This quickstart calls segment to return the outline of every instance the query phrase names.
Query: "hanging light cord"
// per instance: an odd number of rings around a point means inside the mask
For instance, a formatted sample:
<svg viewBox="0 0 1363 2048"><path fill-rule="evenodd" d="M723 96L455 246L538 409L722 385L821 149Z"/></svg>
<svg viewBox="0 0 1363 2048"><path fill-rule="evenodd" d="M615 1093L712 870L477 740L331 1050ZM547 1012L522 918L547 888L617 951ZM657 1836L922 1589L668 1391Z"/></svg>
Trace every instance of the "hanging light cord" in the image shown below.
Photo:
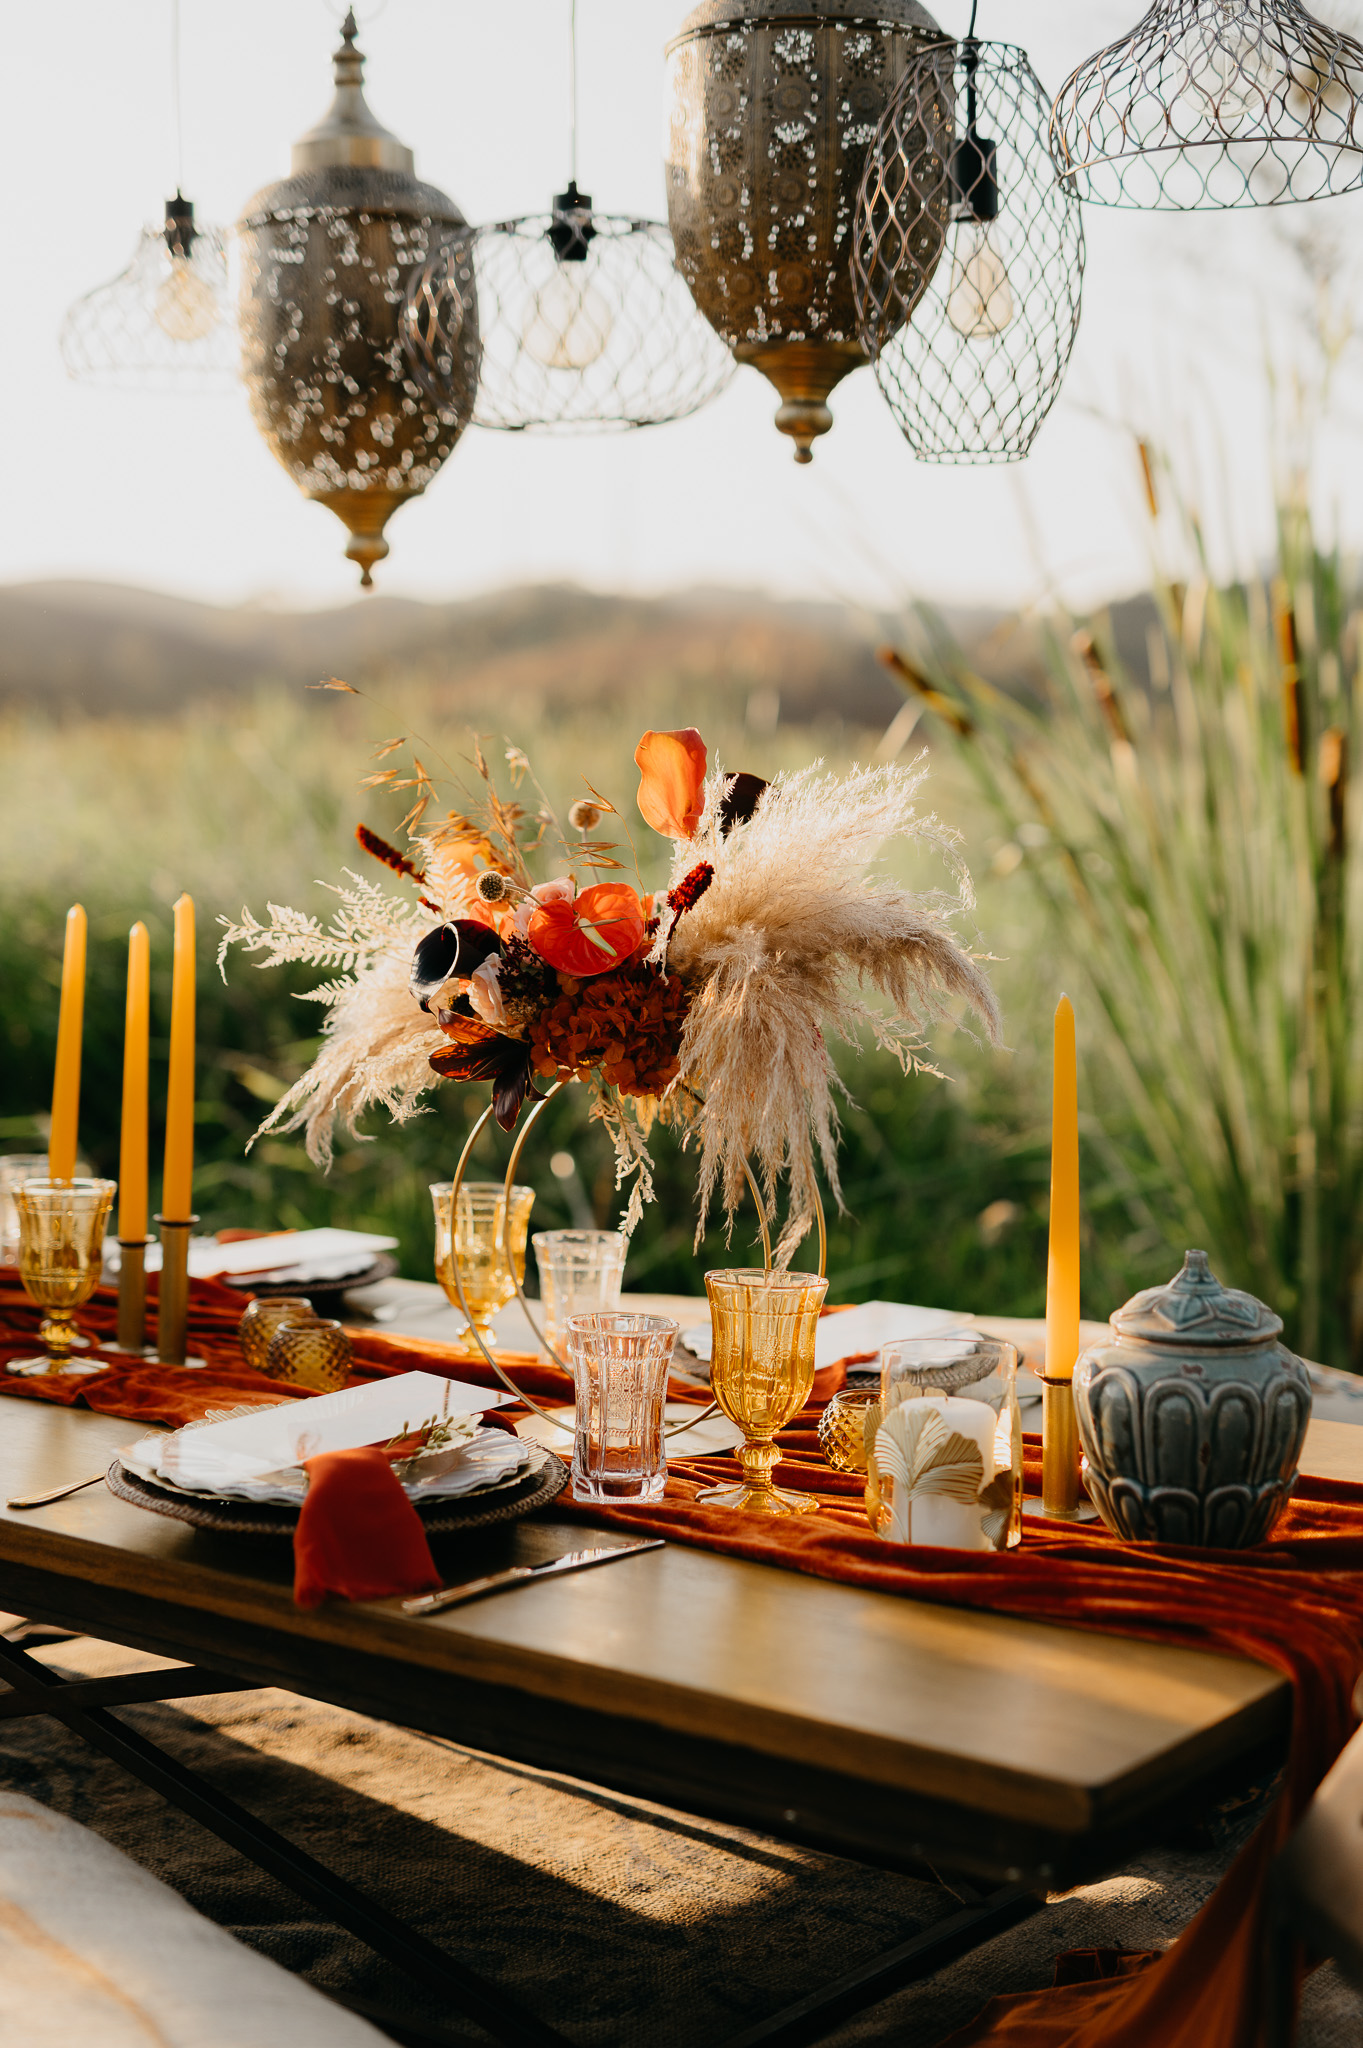
<svg viewBox="0 0 1363 2048"><path fill-rule="evenodd" d="M570 0L569 9L570 43L569 68L570 124L570 179L572 186L576 189L578 174L578 77L577 73L576 0Z"/></svg>
<svg viewBox="0 0 1363 2048"><path fill-rule="evenodd" d="M184 179L184 150L181 81L180 9L178 0L171 0L171 61L173 112L174 121L177 195L182 194Z"/></svg>
<svg viewBox="0 0 1363 2048"><path fill-rule="evenodd" d="M978 0L972 0L970 20L966 39L972 42L975 38L976 23L978 8Z"/></svg>

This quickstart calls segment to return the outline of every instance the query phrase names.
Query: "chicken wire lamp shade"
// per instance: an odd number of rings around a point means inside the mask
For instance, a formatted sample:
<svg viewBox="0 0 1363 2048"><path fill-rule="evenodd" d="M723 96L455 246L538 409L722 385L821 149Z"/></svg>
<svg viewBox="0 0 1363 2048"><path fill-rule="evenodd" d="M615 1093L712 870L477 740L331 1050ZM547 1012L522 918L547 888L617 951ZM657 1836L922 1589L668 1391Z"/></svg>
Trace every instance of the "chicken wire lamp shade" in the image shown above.
<svg viewBox="0 0 1363 2048"><path fill-rule="evenodd" d="M1018 461L1026 456L1060 389L1078 329L1085 253L1080 201L1068 185L1058 180L1048 147L1049 101L1020 47L968 38L923 51L908 68L868 150L854 229L852 269L863 344L874 365L878 383L915 455L927 461L964 464ZM914 263L911 230L925 214L947 217L947 243L942 261L928 268ZM923 150L923 133L935 135L936 148Z"/></svg>
<svg viewBox="0 0 1363 2048"><path fill-rule="evenodd" d="M100 387L134 391L195 393L228 390L239 380L239 349L228 276L226 236L220 228L195 226L193 204L178 193L166 203L164 222L144 228L128 266L116 277L77 300L65 314L58 343L65 366L73 380Z"/></svg>
<svg viewBox="0 0 1363 2048"><path fill-rule="evenodd" d="M321 123L293 145L291 176L255 194L237 224L242 256L240 307L243 367L254 418L262 436L305 495L329 507L351 532L345 554L360 565L362 585L370 587L372 564L389 553L384 527L396 508L423 492L451 452L465 424L471 391L460 406L438 403L413 379L400 342L400 322L410 280L436 249L468 228L461 212L444 193L415 179L412 151L376 122L362 95L363 63L353 13L347 16L334 60L336 99ZM476 308L469 308L466 325L476 336Z"/></svg>
<svg viewBox="0 0 1363 2048"><path fill-rule="evenodd" d="M669 220L680 270L702 314L740 363L754 364L774 383L782 401L775 423L795 441L797 461L809 462L813 440L833 425L827 398L840 380L867 360L859 337L849 261L853 217L866 154L881 115L912 59L943 33L917 0L702 0L668 49L670 117L667 174ZM914 229L916 263L928 270L941 252L943 223L926 216Z"/></svg>
<svg viewBox="0 0 1363 2048"><path fill-rule="evenodd" d="M671 235L660 222L597 213L573 180L547 213L480 226L437 251L416 277L403 317L403 337L414 374L439 403L458 411L474 386L472 423L502 430L592 430L649 426L685 417L716 397L733 375L733 359L698 313L676 269Z"/></svg>
<svg viewBox="0 0 1363 2048"><path fill-rule="evenodd" d="M1089 203L1166 210L1220 209L1308 200L1355 190L1363 184L1363 45L1313 18L1296 0L1158 0L1129 35L1088 59L1062 87L1052 110L1051 146L1060 174Z"/></svg>

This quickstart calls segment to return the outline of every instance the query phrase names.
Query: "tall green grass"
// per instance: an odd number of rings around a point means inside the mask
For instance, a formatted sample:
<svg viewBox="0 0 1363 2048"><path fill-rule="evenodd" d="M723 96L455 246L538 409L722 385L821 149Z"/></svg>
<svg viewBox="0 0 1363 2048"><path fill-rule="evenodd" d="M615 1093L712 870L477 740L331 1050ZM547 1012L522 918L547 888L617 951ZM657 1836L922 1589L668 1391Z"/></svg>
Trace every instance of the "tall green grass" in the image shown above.
<svg viewBox="0 0 1363 2048"><path fill-rule="evenodd" d="M295 1138L245 1145L265 1111L313 1055L320 1012L299 997L313 979L232 960L224 984L212 966L217 916L273 900L325 912L325 881L362 859L352 841L358 819L392 831L398 814L357 789L372 744L417 726L460 775L469 735L446 726L439 700L406 689L384 708L343 696L263 695L253 703L152 721L10 719L0 730L6 788L0 827L0 1150L31 1148L50 1094L63 911L79 897L91 918L81 1146L93 1167L116 1174L126 928L137 916L153 934L153 1192L157 1176L169 1009L170 905L183 887L197 899L200 929L197 1203L206 1228L337 1222L397 1235L406 1272L429 1275L433 1244L426 1183L447 1175L485 1090L436 1087L427 1114L396 1131L377 1113L366 1124L373 1142L341 1145L331 1176L318 1175ZM1031 979L1050 985L1012 892L993 884L979 910L983 939L1011 957L999 965L1014 1055L995 1056L947 1035L937 1053L951 1080L905 1079L883 1058L848 1054L843 1164L850 1216L831 1220L831 1270L841 1298L896 1297L997 1312L1038 1312L1043 1307L1048 1156L1045 1031L1034 1024ZM746 732L725 697L690 685L658 690L623 712L514 725L507 737L527 749L557 805L579 794L582 774L629 804L637 778L631 751L642 726L699 723L719 758L766 774L823 752L832 767L872 751L880 735L781 727L771 736ZM537 1189L536 1226L615 1220L610 1151L585 1115L584 1090L568 1089L550 1106L525 1163ZM696 1293L706 1266L749 1255L750 1226L741 1218L729 1249L718 1232L694 1255L694 1165L663 1132L658 1136L659 1195L631 1249L630 1284ZM1167 1250L1134 1212L1129 1185L1109 1170L1101 1130L1091 1130L1088 1309L1103 1314L1137 1282L1164 1276ZM928 794L949 815L963 807L949 772ZM479 1170L500 1173L506 1150L486 1140ZM547 1168L553 1152L572 1155L574 1177L559 1181Z"/></svg>
<svg viewBox="0 0 1363 2048"><path fill-rule="evenodd" d="M1048 946L1085 1019L1089 1068L1108 1106L1103 1119L1137 1187L1144 1176L1156 1226L1210 1249L1224 1279L1261 1294L1287 1317L1289 1339L1310 1356L1363 1370L1363 864L1355 783L1363 718L1359 593L1315 536L1303 498L1295 495L1280 511L1277 567L1267 577L1219 589L1205 573L1189 586L1161 582L1147 684L1123 670L1103 629L1048 634L1049 684L1040 700L1002 695L973 673L931 617L924 614L926 659L900 665L904 681L922 694L1003 840L994 865L1046 915Z"/></svg>

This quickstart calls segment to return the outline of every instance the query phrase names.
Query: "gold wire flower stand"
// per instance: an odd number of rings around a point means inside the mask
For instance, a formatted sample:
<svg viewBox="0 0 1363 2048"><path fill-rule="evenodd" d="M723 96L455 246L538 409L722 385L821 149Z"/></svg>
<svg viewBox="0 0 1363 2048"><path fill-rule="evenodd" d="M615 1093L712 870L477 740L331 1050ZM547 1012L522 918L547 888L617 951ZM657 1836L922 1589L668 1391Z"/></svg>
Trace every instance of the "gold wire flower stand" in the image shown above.
<svg viewBox="0 0 1363 2048"><path fill-rule="evenodd" d="M478 1330L465 1295L457 1252L452 1252L450 1270L459 1305L478 1350L506 1389L542 1419L571 1437L575 1427L539 1404L512 1380ZM504 1201L509 1205L524 1147L538 1118L568 1081L558 1080L530 1108L515 1139L503 1183ZM490 1102L474 1123L465 1142L450 1186L451 1213L456 1215L458 1199L475 1146L495 1111ZM509 1262L516 1298L536 1339L550 1360L567 1374L572 1369L549 1342L534 1315L513 1258ZM764 1200L752 1170L745 1165L745 1174L756 1205L765 1270L772 1271L773 1253ZM815 1213L819 1244L819 1276L825 1275L827 1258L826 1217L816 1190ZM672 1425L664 1432L669 1437L687 1432L719 1412L719 1402L713 1401L699 1413L682 1423Z"/></svg>

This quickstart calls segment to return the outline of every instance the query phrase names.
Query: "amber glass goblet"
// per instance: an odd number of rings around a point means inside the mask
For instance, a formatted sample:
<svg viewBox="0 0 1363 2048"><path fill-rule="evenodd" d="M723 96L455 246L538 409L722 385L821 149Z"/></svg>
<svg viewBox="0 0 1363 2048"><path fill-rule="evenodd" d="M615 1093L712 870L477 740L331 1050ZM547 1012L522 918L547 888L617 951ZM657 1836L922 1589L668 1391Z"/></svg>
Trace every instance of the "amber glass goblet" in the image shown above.
<svg viewBox="0 0 1363 2048"><path fill-rule="evenodd" d="M436 1231L435 1275L453 1306L467 1313L469 1320L453 1341L469 1357L479 1356L478 1336L490 1351L494 1341L493 1318L516 1294L517 1281L524 1283L529 1218L535 1197L532 1188L513 1184L509 1206L503 1183L465 1182L458 1190L457 1208L452 1202L453 1183L431 1184ZM456 1261L465 1301L461 1304L455 1276Z"/></svg>
<svg viewBox="0 0 1363 2048"><path fill-rule="evenodd" d="M774 1437L805 1407L815 1375L815 1333L828 1282L814 1274L730 1268L705 1275L713 1326L711 1388L721 1411L745 1433L736 1454L745 1476L737 1485L709 1489L697 1497L710 1504L768 1515L796 1514L817 1511L817 1497L772 1486L770 1474L780 1455Z"/></svg>
<svg viewBox="0 0 1363 2048"><path fill-rule="evenodd" d="M19 1221L19 1273L27 1296L46 1312L39 1333L46 1355L10 1362L7 1371L21 1376L95 1373L106 1369L104 1362L72 1362L70 1353L80 1339L73 1320L74 1310L89 1300L100 1280L105 1228L117 1184L110 1180L79 1178L65 1183L33 1178L12 1190Z"/></svg>

